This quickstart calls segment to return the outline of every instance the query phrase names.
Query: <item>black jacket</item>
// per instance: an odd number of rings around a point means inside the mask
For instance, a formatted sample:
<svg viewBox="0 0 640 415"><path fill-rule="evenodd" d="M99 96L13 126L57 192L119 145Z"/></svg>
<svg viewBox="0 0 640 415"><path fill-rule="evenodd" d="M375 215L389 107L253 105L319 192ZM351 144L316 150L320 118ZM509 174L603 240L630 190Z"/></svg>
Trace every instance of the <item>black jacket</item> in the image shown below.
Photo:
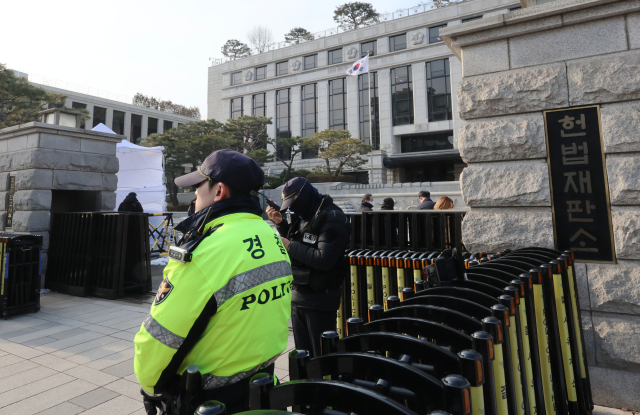
<svg viewBox="0 0 640 415"><path fill-rule="evenodd" d="M418 205L416 209L419 210L432 210L434 207L436 203L429 198L428 198Z"/></svg>
<svg viewBox="0 0 640 415"><path fill-rule="evenodd" d="M326 217L315 234L311 228L313 217L306 221L294 215L291 216L292 224L285 219L276 227L281 236L291 240L288 251L291 260L294 273L294 290L292 296L292 301L297 307L334 311L338 309L341 295L340 287L346 275L346 269L344 261L344 252L350 237L350 224L347 217L339 207L334 204L331 197L327 195L322 205L321 216L323 212ZM317 237L315 243L303 241L306 233Z"/></svg>
<svg viewBox="0 0 640 415"><path fill-rule="evenodd" d="M142 213L143 209L141 205L135 196L128 195L118 207L118 212L133 212Z"/></svg>
<svg viewBox="0 0 640 415"><path fill-rule="evenodd" d="M362 212L369 211L373 211L373 205L367 202L362 202L360 206L356 209L356 212Z"/></svg>

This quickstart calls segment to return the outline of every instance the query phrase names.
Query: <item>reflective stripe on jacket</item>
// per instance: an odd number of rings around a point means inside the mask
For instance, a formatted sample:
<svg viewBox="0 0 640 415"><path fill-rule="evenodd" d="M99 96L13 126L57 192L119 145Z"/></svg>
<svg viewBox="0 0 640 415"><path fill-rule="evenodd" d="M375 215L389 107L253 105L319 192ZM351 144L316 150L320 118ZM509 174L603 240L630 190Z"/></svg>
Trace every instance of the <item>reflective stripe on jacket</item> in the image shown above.
<svg viewBox="0 0 640 415"><path fill-rule="evenodd" d="M181 374L190 365L198 365L201 373L217 379L230 378L228 383L239 380L244 372L248 372L285 351L289 334L288 323L291 313L291 291L292 273L289 257L279 237L261 217L248 213L236 213L217 218L206 225L205 230L223 224L200 244L193 254L192 261L184 264L170 260L164 271L164 278L148 317L144 321L134 340L135 346L134 370L140 384L148 393L163 393L177 374Z"/></svg>

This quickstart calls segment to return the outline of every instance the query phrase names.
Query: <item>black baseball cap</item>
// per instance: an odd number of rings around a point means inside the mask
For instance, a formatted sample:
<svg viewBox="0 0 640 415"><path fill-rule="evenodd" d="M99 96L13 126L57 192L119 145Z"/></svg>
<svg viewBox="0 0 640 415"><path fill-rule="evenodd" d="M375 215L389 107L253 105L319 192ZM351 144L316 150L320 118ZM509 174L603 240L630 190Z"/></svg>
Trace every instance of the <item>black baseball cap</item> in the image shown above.
<svg viewBox="0 0 640 415"><path fill-rule="evenodd" d="M262 169L254 160L243 154L229 149L222 149L214 152L208 156L197 170L177 178L174 181L177 186L184 187L195 186L207 180L221 182L242 192L249 194L255 190L259 190L264 183L264 173Z"/></svg>
<svg viewBox="0 0 640 415"><path fill-rule="evenodd" d="M285 183L282 190L282 195L283 203L280 210L285 210L289 208L293 202L295 198L301 191L306 185L310 186L309 182L305 178L301 177L297 177L292 179Z"/></svg>

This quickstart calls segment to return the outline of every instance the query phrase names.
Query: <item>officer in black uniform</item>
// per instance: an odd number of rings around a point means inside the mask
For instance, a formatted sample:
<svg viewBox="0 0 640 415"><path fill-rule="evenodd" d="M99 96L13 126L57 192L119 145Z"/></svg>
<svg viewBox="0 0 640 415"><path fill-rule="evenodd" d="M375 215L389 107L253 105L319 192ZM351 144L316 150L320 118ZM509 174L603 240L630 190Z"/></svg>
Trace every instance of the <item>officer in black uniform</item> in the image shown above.
<svg viewBox="0 0 640 415"><path fill-rule="evenodd" d="M266 211L270 219L275 222L283 243L289 254L293 270L292 321L296 348L308 350L312 356L320 356L320 336L325 331L336 330L336 313L340 305L341 287L346 273L343 260L344 252L350 236L350 224L346 216L329 195L322 195L305 178L297 177L287 182L282 189L283 204L280 212L270 206ZM279 213L288 209L291 213L285 218Z"/></svg>

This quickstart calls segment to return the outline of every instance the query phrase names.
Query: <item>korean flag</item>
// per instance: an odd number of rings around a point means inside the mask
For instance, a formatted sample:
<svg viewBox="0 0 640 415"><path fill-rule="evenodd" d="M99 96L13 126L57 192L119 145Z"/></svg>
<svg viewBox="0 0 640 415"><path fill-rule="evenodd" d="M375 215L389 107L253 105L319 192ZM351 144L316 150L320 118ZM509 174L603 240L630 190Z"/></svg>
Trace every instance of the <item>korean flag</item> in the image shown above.
<svg viewBox="0 0 640 415"><path fill-rule="evenodd" d="M369 59L369 55L367 54L368 55L354 63L346 73L347 75L356 76L363 74L368 72Z"/></svg>

